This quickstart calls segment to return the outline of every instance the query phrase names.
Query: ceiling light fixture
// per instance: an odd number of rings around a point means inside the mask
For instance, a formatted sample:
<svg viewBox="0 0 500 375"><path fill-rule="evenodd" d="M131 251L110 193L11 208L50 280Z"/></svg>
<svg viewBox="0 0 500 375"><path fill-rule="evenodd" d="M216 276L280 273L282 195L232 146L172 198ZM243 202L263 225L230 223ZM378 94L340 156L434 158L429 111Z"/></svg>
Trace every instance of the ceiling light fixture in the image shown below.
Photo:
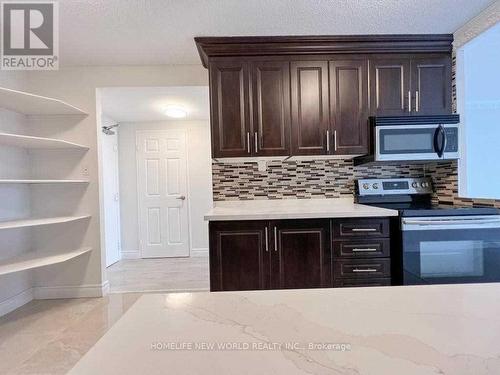
<svg viewBox="0 0 500 375"><path fill-rule="evenodd" d="M172 118L184 118L187 116L187 112L184 108L177 106L167 106L164 112L165 115Z"/></svg>

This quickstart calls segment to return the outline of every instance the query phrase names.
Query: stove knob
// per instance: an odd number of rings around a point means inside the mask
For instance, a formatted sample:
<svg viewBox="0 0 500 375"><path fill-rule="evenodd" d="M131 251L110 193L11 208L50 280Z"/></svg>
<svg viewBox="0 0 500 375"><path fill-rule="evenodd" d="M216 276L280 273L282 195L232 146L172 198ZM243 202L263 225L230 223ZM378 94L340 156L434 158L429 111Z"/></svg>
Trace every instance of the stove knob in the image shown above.
<svg viewBox="0 0 500 375"><path fill-rule="evenodd" d="M379 185L378 187L378 183L374 183L372 186L374 190L375 188L375 190L378 189Z"/></svg>
<svg viewBox="0 0 500 375"><path fill-rule="evenodd" d="M412 185L413 188L418 188L418 183L417 182L413 182Z"/></svg>
<svg viewBox="0 0 500 375"><path fill-rule="evenodd" d="M363 189L368 190L369 188L369 184L365 183L361 186L363 186Z"/></svg>

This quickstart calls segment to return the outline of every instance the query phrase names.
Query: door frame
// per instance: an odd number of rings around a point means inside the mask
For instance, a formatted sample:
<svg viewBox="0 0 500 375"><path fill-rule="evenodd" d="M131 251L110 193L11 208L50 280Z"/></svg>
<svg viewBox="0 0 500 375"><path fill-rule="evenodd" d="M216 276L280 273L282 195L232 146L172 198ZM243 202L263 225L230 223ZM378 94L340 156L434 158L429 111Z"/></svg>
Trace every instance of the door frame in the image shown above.
<svg viewBox="0 0 500 375"><path fill-rule="evenodd" d="M138 138L140 134L144 136L171 132L175 132L184 134L185 140L186 183L187 195L186 203L187 213L188 239L187 237L188 255L184 257L175 257L178 258L188 258L192 256L191 241L192 232L191 223L191 214L190 195L191 191L189 177L189 171L188 132L184 129L179 129L174 129L137 130L136 130L135 135L136 177L137 214L138 253L141 259L145 259L143 255L143 244L142 242L143 230L140 218L140 213L142 209L141 199L139 199L139 162L138 155L139 151Z"/></svg>

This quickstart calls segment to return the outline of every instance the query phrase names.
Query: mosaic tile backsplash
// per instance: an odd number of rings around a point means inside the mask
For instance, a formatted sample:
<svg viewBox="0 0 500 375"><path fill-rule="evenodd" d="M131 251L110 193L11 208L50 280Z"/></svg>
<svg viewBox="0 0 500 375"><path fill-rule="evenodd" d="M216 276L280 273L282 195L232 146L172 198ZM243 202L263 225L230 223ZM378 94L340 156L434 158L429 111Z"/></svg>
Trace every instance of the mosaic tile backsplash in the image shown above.
<svg viewBox="0 0 500 375"><path fill-rule="evenodd" d="M429 176L433 178L436 192L434 200L442 204L473 205L495 205L500 207L500 201L462 199L458 198L458 183L456 162L433 163L426 164L388 165L374 165L354 167L352 160L313 160L309 161L269 161L265 172L259 172L256 162L212 163L213 184L214 201L269 199L297 199L331 198L352 196L354 192L354 180L361 178L393 178Z"/></svg>

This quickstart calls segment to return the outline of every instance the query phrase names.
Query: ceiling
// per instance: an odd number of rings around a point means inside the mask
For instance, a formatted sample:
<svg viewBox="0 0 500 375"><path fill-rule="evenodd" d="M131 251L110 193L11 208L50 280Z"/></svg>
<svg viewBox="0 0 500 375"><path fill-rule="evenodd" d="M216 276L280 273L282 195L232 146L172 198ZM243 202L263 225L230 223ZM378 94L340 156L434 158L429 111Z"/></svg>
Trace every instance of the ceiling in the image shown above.
<svg viewBox="0 0 500 375"><path fill-rule="evenodd" d="M168 118L164 113L166 107L170 105L180 106L187 111L187 117L181 120L209 120L209 94L208 87L204 86L184 86L182 87L160 87L116 88L105 88L101 90L102 104L102 111L112 119L118 122L134 122L180 120Z"/></svg>
<svg viewBox="0 0 500 375"><path fill-rule="evenodd" d="M496 0L216 0L65 0L59 2L60 36L60 62L61 66L78 65L132 65L155 64L200 64L193 38L197 36L286 35L314 35L412 33L452 33Z"/></svg>

